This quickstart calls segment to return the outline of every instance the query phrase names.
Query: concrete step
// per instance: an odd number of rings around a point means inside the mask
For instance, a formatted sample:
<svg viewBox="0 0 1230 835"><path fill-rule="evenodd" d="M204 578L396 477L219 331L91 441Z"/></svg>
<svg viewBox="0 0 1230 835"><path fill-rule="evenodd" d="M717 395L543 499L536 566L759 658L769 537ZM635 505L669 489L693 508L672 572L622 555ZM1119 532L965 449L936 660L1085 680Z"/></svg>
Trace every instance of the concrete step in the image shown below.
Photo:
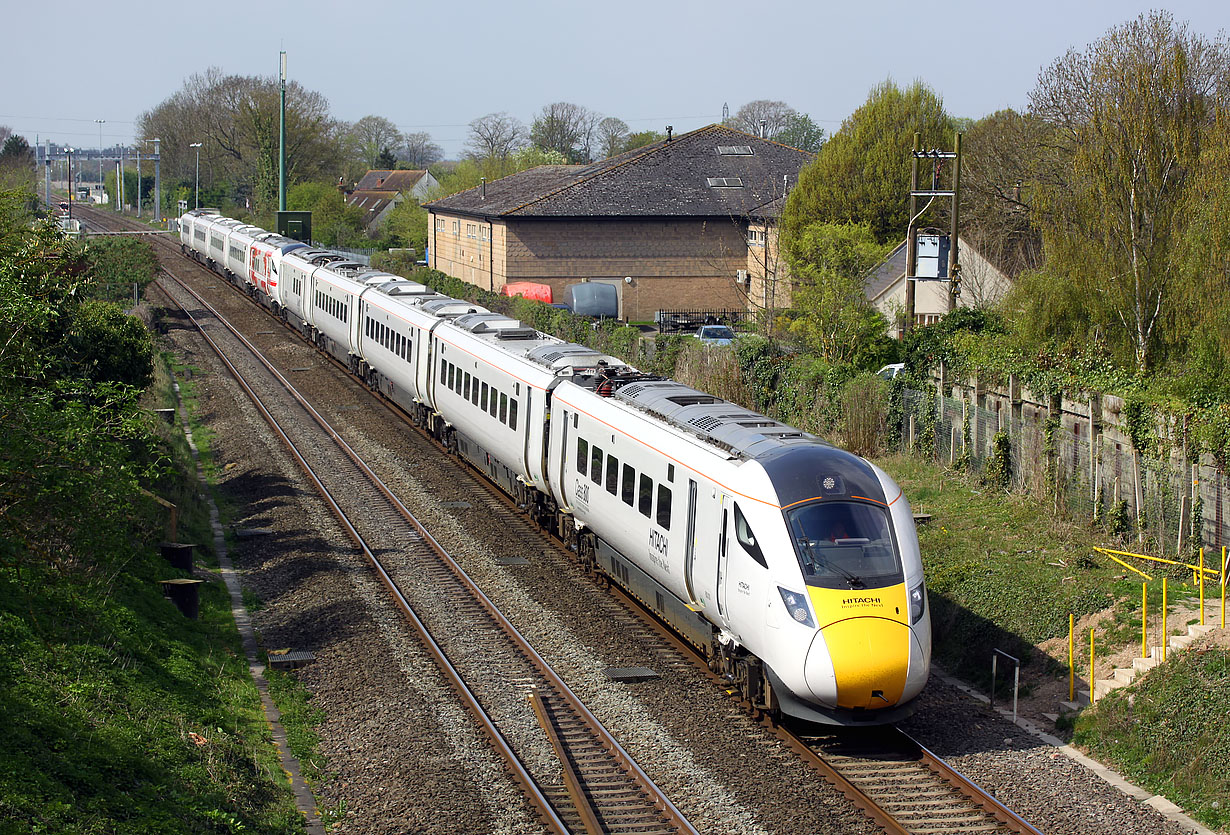
<svg viewBox="0 0 1230 835"><path fill-rule="evenodd" d="M1193 638L1201 637L1213 631L1216 627L1212 625L1207 625L1193 624L1188 627L1189 636Z"/></svg>
<svg viewBox="0 0 1230 835"><path fill-rule="evenodd" d="M1171 636L1169 639L1169 651L1173 651L1185 649L1194 639L1190 634L1186 636Z"/></svg>
<svg viewBox="0 0 1230 835"><path fill-rule="evenodd" d="M1121 686L1129 684L1134 680L1137 672L1134 666L1131 668L1116 668L1113 672L1112 679Z"/></svg>
<svg viewBox="0 0 1230 835"><path fill-rule="evenodd" d="M1157 666L1160 662L1159 658L1151 655L1150 657L1134 658L1132 663L1133 667L1138 673L1149 670Z"/></svg>
<svg viewBox="0 0 1230 835"><path fill-rule="evenodd" d="M1119 689L1125 685L1113 679L1099 679L1094 682L1094 696L1095 700L1099 699L1113 691Z"/></svg>

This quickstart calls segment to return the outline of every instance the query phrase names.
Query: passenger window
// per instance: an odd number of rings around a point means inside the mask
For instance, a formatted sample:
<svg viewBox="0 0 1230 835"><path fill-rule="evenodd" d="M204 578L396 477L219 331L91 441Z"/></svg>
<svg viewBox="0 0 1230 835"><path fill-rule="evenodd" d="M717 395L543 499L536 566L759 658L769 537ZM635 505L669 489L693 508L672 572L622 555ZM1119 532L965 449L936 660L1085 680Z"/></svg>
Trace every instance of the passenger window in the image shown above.
<svg viewBox="0 0 1230 835"><path fill-rule="evenodd" d="M651 517L652 512L653 485L651 480L646 474L641 474L639 484L639 510L645 517Z"/></svg>
<svg viewBox="0 0 1230 835"><path fill-rule="evenodd" d="M492 387L489 406L489 413L492 417L496 417L498 412L498 403L499 399L497 390Z"/></svg>
<svg viewBox="0 0 1230 835"><path fill-rule="evenodd" d="M509 423L510 427L515 430L517 429L518 419L518 402L515 398L510 401Z"/></svg>
<svg viewBox="0 0 1230 835"><path fill-rule="evenodd" d="M609 493L613 495L617 495L619 476L619 461L613 456L608 454L606 462L606 488Z"/></svg>
<svg viewBox="0 0 1230 835"><path fill-rule="evenodd" d="M481 385L481 393L480 408L484 411L486 411L488 407L488 398L489 388L487 383L483 382Z"/></svg>
<svg viewBox="0 0 1230 835"><path fill-rule="evenodd" d="M670 530L671 520L672 494L670 489L663 485L659 485L658 489L657 508L657 512L656 517L658 525L667 530Z"/></svg>
<svg viewBox="0 0 1230 835"><path fill-rule="evenodd" d="M476 377L473 381L471 393L471 402L475 405L479 404L480 386L480 382Z"/></svg>
<svg viewBox="0 0 1230 835"><path fill-rule="evenodd" d="M602 449L596 446L591 447L591 461L590 476L592 481L596 484L601 484L602 480L602 467L604 455Z"/></svg>
<svg viewBox="0 0 1230 835"><path fill-rule="evenodd" d="M737 502L734 505L734 523L737 540L747 553L760 565L767 568L767 561L759 544L756 537L750 527Z"/></svg>
<svg viewBox="0 0 1230 835"><path fill-rule="evenodd" d="M440 370L440 383L445 385L446 379L447 363L441 361Z"/></svg>
<svg viewBox="0 0 1230 835"><path fill-rule="evenodd" d="M587 471L588 459L588 442L582 438L578 438L577 441L576 467L578 472L584 475Z"/></svg>
<svg viewBox="0 0 1230 835"><path fill-rule="evenodd" d="M635 472L632 466L625 463L623 466L622 477L622 485L621 489L623 501L630 507L634 505L635 487Z"/></svg>
<svg viewBox="0 0 1230 835"><path fill-rule="evenodd" d="M464 376L464 382L463 397L468 400L470 396L471 380L471 375L467 372Z"/></svg>
<svg viewBox="0 0 1230 835"><path fill-rule="evenodd" d="M507 404L508 398L505 393L500 393L499 414L498 418L501 423L507 423Z"/></svg>

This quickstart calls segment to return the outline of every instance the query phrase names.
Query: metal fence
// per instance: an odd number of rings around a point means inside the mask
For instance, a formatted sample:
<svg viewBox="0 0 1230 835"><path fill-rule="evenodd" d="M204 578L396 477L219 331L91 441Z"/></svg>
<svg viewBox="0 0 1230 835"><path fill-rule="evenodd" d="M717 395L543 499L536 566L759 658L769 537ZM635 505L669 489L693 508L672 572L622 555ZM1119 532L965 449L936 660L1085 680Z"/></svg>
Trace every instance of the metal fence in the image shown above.
<svg viewBox="0 0 1230 835"><path fill-rule="evenodd" d="M659 333L669 333L683 331L693 331L706 324L725 324L735 328L741 325L747 316L747 310L731 309L718 310L708 309L681 309L677 310L660 310L654 314Z"/></svg>
<svg viewBox="0 0 1230 835"><path fill-rule="evenodd" d="M975 396L950 397L931 392L904 391L901 425L894 428L901 448L953 466L963 466L1008 489L1054 503L1055 510L1073 518L1098 519L1110 529L1166 554L1189 553L1202 546L1217 549L1230 543L1230 517L1227 513L1230 481L1207 455L1194 464L1178 449L1163 458L1135 453L1120 426L1101 427L1087 414L1064 413L1035 404L1017 406L994 399L981 406Z"/></svg>
<svg viewBox="0 0 1230 835"><path fill-rule="evenodd" d="M313 243L313 246L343 255L356 262L367 266L371 266L371 256L380 251L379 249L357 249L335 246L326 246Z"/></svg>

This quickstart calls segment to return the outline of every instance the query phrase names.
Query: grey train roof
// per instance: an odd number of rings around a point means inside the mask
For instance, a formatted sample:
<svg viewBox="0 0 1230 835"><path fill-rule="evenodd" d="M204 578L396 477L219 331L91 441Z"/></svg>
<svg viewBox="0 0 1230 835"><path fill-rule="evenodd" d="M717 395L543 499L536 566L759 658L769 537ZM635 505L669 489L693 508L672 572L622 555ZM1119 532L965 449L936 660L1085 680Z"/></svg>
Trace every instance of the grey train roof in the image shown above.
<svg viewBox="0 0 1230 835"><path fill-rule="evenodd" d="M763 458L784 447L817 444L832 448L829 444L818 437L717 397L671 380L634 381L619 388L614 397L650 414L705 441L730 452L735 457L749 459Z"/></svg>

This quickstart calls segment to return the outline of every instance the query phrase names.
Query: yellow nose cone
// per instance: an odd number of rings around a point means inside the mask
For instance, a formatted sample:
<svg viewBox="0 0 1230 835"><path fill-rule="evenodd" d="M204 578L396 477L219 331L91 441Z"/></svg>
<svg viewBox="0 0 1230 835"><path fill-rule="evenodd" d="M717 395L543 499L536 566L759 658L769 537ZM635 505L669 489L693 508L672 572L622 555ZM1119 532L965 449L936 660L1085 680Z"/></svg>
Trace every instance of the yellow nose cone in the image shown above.
<svg viewBox="0 0 1230 835"><path fill-rule="evenodd" d="M865 616L846 619L830 624L821 631L828 647L835 674L839 707L875 709L888 707L898 703L904 690L909 660L910 631L907 625L883 617Z"/></svg>

